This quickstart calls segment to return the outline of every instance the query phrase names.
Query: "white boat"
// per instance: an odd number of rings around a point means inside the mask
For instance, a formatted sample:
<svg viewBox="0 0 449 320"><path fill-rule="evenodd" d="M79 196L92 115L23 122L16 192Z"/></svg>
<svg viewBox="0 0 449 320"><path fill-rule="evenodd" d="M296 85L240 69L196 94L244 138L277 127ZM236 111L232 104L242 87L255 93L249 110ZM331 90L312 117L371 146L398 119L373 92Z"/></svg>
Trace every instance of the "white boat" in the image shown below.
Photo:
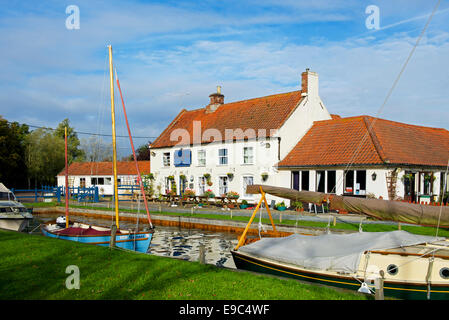
<svg viewBox="0 0 449 320"><path fill-rule="evenodd" d="M22 203L18 202L14 194L0 182L0 228L10 230L17 231L21 232L27 227L29 223L33 218L32 214L28 210Z"/></svg>

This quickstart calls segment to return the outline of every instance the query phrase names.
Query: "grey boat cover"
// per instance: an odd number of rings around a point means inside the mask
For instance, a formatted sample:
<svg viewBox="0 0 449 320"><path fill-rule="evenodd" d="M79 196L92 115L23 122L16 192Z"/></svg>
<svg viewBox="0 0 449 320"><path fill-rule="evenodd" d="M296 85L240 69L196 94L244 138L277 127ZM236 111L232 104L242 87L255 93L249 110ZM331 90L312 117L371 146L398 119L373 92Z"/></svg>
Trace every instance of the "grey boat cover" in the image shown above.
<svg viewBox="0 0 449 320"><path fill-rule="evenodd" d="M424 236L416 235L400 230L388 232L375 232L344 234L327 234L316 236L310 236L295 234L287 237L273 238L265 238L240 248L239 251L243 253L247 253L260 258L265 258L277 262L292 264L296 266L308 269L355 273L358 268L361 256L365 251L389 249L399 247L433 242L445 239L428 236Z"/></svg>
<svg viewBox="0 0 449 320"><path fill-rule="evenodd" d="M369 199L335 195L318 192L304 191L299 191L287 188L264 185L248 185L246 193L252 194L259 194L261 187L265 193L297 201L320 204L327 201L331 210L345 210L349 212L367 215L382 220L396 221L421 225L426 226L437 226L445 228L449 228L449 206L436 206L416 204L397 201L393 201L378 199Z"/></svg>

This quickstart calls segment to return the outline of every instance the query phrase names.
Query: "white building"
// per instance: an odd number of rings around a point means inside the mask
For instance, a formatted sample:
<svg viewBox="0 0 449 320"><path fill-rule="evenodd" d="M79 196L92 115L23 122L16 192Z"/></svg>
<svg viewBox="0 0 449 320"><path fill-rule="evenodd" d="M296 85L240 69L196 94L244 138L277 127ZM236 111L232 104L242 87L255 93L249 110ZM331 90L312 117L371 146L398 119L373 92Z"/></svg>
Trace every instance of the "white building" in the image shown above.
<svg viewBox="0 0 449 320"><path fill-rule="evenodd" d="M201 195L210 188L217 197L231 191L239 193L240 198L254 202L259 197L245 194L246 185L259 183L290 187L290 172L277 170L275 165L287 155L316 121L331 119L330 115L319 96L318 89L318 74L307 70L302 73L301 90L235 102L225 103L219 86L217 92L210 95L210 103L205 107L189 111L183 109L172 122L150 146L152 157L152 172L155 178L155 190L160 189L162 194L175 189L178 195L188 188L194 190L197 195ZM209 181L206 175L210 175Z"/></svg>
<svg viewBox="0 0 449 320"><path fill-rule="evenodd" d="M68 169L68 183L69 187L87 187L98 186L99 190L99 195L105 195L109 196L114 194L114 189L113 166L112 162L73 162ZM138 185L136 165L134 161L117 161L117 177L118 185ZM148 175L150 172L150 161L138 161L139 170L142 175ZM57 175L57 182L58 186L65 186L65 169ZM124 193L130 193L128 191Z"/></svg>
<svg viewBox="0 0 449 320"><path fill-rule="evenodd" d="M278 169L291 174L291 189L315 191L353 196L382 198L388 200L401 200L427 203L431 201L438 201L445 184L445 174L449 158L449 132L444 129L432 128L412 125L366 116L344 118L335 117L331 120L316 122L313 126L282 161L277 165Z"/></svg>

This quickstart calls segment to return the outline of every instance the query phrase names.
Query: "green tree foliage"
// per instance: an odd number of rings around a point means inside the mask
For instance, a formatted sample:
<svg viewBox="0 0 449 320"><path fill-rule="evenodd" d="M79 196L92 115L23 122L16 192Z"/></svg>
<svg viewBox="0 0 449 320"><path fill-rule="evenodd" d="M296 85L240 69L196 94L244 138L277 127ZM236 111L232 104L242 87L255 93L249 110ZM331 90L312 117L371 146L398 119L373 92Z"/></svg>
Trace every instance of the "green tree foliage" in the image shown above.
<svg viewBox="0 0 449 320"><path fill-rule="evenodd" d="M150 150L147 146L151 143L149 141L148 143L140 146L136 151L136 157L138 161L152 160L150 159L151 157ZM127 160L133 161L134 159L133 155L132 154L128 156L127 155Z"/></svg>
<svg viewBox="0 0 449 320"><path fill-rule="evenodd" d="M84 151L80 147L80 142L74 128L70 127L69 119L66 118L60 123L54 132L54 135L61 138L64 142L65 132L65 127L67 127L67 133L68 155L68 165L75 161L84 161Z"/></svg>
<svg viewBox="0 0 449 320"><path fill-rule="evenodd" d="M29 127L25 125L20 125L16 122L10 123L5 119L0 116L0 181L9 188L17 188L26 186L27 170L25 162L25 137L28 133Z"/></svg>
<svg viewBox="0 0 449 320"><path fill-rule="evenodd" d="M26 161L29 173L29 177L34 180L34 186L47 185L55 185L56 181L56 176L65 168L65 145L64 140L49 129L40 128L31 132L27 137Z"/></svg>

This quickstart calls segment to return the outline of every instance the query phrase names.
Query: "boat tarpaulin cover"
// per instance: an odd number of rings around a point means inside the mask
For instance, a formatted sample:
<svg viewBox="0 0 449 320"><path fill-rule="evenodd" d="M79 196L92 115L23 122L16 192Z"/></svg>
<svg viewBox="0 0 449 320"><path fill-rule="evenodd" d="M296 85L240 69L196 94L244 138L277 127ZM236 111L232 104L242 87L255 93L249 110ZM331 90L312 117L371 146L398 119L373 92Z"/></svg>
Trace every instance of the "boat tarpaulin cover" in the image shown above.
<svg viewBox="0 0 449 320"><path fill-rule="evenodd" d="M378 199L369 199L346 196L341 196L309 191L299 191L287 188L264 185L249 185L246 192L250 194L256 194L260 193L260 187L266 193L295 201L307 202L319 204L327 202L331 210L344 210L352 213L363 214L382 220L388 220L421 225L426 226L437 226L445 228L449 228L449 206L438 206L408 203L399 201L393 201Z"/></svg>
<svg viewBox="0 0 449 320"><path fill-rule="evenodd" d="M307 269L336 271L353 273L357 271L361 256L365 251L374 250L384 250L402 246L406 246L432 242L445 239L428 236L415 235L401 230L387 232L378 232L342 234L327 234L316 236L310 236L295 234L287 237L273 238L265 238L240 248L239 251L253 255L253 256L290 264Z"/></svg>

